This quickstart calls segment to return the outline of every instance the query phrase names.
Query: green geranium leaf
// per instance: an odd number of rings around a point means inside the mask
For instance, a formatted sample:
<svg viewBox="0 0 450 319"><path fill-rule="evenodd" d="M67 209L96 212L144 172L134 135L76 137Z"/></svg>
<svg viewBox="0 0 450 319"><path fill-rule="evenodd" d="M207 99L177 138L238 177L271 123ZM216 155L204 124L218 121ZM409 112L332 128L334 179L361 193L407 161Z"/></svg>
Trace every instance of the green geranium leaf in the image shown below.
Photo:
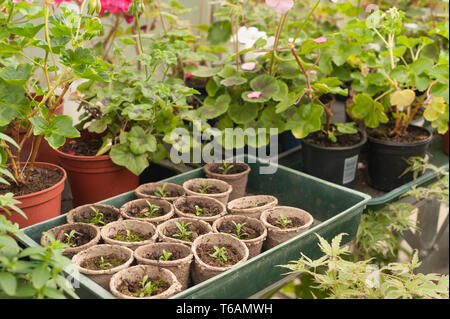
<svg viewBox="0 0 450 319"><path fill-rule="evenodd" d="M152 152L156 151L157 147L157 142L155 136L145 132L144 129L138 126L134 126L130 131L128 135L129 146L134 155L139 155L144 154L148 152Z"/></svg>
<svg viewBox="0 0 450 319"><path fill-rule="evenodd" d="M122 110L121 115L131 120L140 121L148 121L153 119L155 115L154 114L154 106L150 104L130 104L130 105L126 107Z"/></svg>
<svg viewBox="0 0 450 319"><path fill-rule="evenodd" d="M234 103L232 104L231 104L228 110L228 115L235 123L240 124L246 124L250 122L256 118L258 114L259 107L257 104L253 103ZM228 126L231 127L233 126Z"/></svg>
<svg viewBox="0 0 450 319"><path fill-rule="evenodd" d="M334 124L339 132L343 134L354 134L358 132L358 130L354 127L355 123L353 122L348 122L346 123L336 123Z"/></svg>
<svg viewBox="0 0 450 319"><path fill-rule="evenodd" d="M65 115L56 115L52 116L49 122L41 116L39 115L31 118L30 121L33 126L33 135L44 135L45 138L52 147L56 149L60 147L65 144L66 138L73 138L81 136L79 132L73 125L73 121L71 116Z"/></svg>
<svg viewBox="0 0 450 319"><path fill-rule="evenodd" d="M448 105L447 105L442 97L435 97L433 96L430 103L425 105L425 110L423 114L426 120L430 121L431 122L436 121L440 116L446 112L446 109L448 109Z"/></svg>
<svg viewBox="0 0 450 319"><path fill-rule="evenodd" d="M288 85L283 81L281 80L277 80L278 86L279 86L279 90L278 93L274 94L272 97L273 100L280 102L286 99L289 91Z"/></svg>
<svg viewBox="0 0 450 319"><path fill-rule="evenodd" d="M247 79L242 77L237 76L233 76L228 78L223 79L220 83L221 84L228 87L237 85L241 85L247 82Z"/></svg>
<svg viewBox="0 0 450 319"><path fill-rule="evenodd" d="M23 119L31 112L31 108L29 100L25 96L25 91L22 87L14 86L0 79L0 126L5 126L9 124L12 120L16 118Z"/></svg>
<svg viewBox="0 0 450 319"><path fill-rule="evenodd" d="M206 119L212 119L217 117L227 112L229 105L231 101L231 96L227 94L222 94L216 98L210 97L206 98L203 106L198 109L202 117Z"/></svg>
<svg viewBox="0 0 450 319"><path fill-rule="evenodd" d="M289 79L293 79L301 75L302 73L297 63L295 62L283 62L279 64L278 68L278 72L282 78Z"/></svg>
<svg viewBox="0 0 450 319"><path fill-rule="evenodd" d="M10 65L0 69L0 78L1 78L6 82L12 85L19 86L23 86L27 81L31 74L32 69L32 65L30 64L19 64L15 66Z"/></svg>
<svg viewBox="0 0 450 319"><path fill-rule="evenodd" d="M124 144L117 144L112 147L109 154L113 162L118 165L126 167L129 171L136 175L140 175L149 165L147 158L147 154L135 155L130 149L128 145Z"/></svg>
<svg viewBox="0 0 450 319"><path fill-rule="evenodd" d="M306 104L298 108L296 112L288 121L286 127L287 129L291 129L292 134L297 138L303 138L307 136L311 133L321 129L321 117L323 112L323 108L317 104Z"/></svg>
<svg viewBox="0 0 450 319"><path fill-rule="evenodd" d="M381 123L388 123L388 116L384 113L384 109L383 105L378 102L373 100L372 97L365 93L359 93L354 98L354 103L349 106L349 110L354 117L360 120L363 120L366 126L371 127L377 127Z"/></svg>
<svg viewBox="0 0 450 319"><path fill-rule="evenodd" d="M220 87L217 83L214 77L213 77L209 79L207 84L206 86L206 90L208 94L208 96L213 97L215 96L218 91L219 91Z"/></svg>
<svg viewBox="0 0 450 319"><path fill-rule="evenodd" d="M8 28L8 32L9 32L16 35L25 37L30 38L34 38L37 33L41 30L44 25L45 24L40 24L36 25L32 23L28 22L26 23L9 27Z"/></svg>
<svg viewBox="0 0 450 319"><path fill-rule="evenodd" d="M211 44L216 45L227 42L230 40L232 33L231 24L229 20L222 20L218 21L214 21L209 29L207 39Z"/></svg>
<svg viewBox="0 0 450 319"><path fill-rule="evenodd" d="M99 133L103 133L107 128L108 124L110 124L112 123L112 119L106 116L99 119L92 121L88 128L89 132Z"/></svg>
<svg viewBox="0 0 450 319"><path fill-rule="evenodd" d="M299 97L299 94L295 92L290 92L286 97L286 98L276 105L276 113L281 113L283 112L295 104Z"/></svg>
<svg viewBox="0 0 450 319"><path fill-rule="evenodd" d="M12 296L14 296L16 292L17 286L17 281L16 277L12 274L7 272L0 272L0 290L4 291L7 295Z"/></svg>
<svg viewBox="0 0 450 319"><path fill-rule="evenodd" d="M261 96L258 98L248 98L248 94L253 91L249 91L243 92L241 96L243 100L248 102L255 103L259 103L266 102L270 100L272 96L276 95L280 89L278 85L277 80L273 77L265 74L261 74L253 79L250 83L250 87L255 91L261 92Z"/></svg>
<svg viewBox="0 0 450 319"><path fill-rule="evenodd" d="M202 78L208 78L213 76L217 74L220 70L220 68L214 68L203 66L199 66L199 67L191 72L194 76Z"/></svg>

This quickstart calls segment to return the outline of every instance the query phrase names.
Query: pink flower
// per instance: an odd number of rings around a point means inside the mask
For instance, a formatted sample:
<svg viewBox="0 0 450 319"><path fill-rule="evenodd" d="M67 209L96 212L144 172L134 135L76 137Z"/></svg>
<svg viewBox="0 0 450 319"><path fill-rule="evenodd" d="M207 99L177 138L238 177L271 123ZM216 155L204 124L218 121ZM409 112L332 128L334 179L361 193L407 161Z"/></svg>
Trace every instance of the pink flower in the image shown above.
<svg viewBox="0 0 450 319"><path fill-rule="evenodd" d="M18 3L22 1L23 0L14 0L11 2L16 3ZM27 3L30 4L34 1L32 0L26 0Z"/></svg>
<svg viewBox="0 0 450 319"><path fill-rule="evenodd" d="M316 75L317 73L317 71L315 70L309 70L308 73L311 74Z"/></svg>
<svg viewBox="0 0 450 319"><path fill-rule="evenodd" d="M186 78L190 78L194 76L193 75L191 72L187 72L185 75Z"/></svg>
<svg viewBox="0 0 450 319"><path fill-rule="evenodd" d="M250 62L242 64L241 69L245 71L251 71L255 70L257 64L255 63L257 62Z"/></svg>
<svg viewBox="0 0 450 319"><path fill-rule="evenodd" d="M70 155L75 155L76 154L74 150L69 150L68 153Z"/></svg>
<svg viewBox="0 0 450 319"><path fill-rule="evenodd" d="M294 5L294 1L292 0L266 0L266 5L271 8L275 10L274 11L280 14L284 14L288 12Z"/></svg>
<svg viewBox="0 0 450 319"><path fill-rule="evenodd" d="M127 14L128 12L129 5L131 4L132 0L101 0L101 3L102 9L99 16L103 16L104 11L108 11L112 13L123 12Z"/></svg>
<svg viewBox="0 0 450 319"><path fill-rule="evenodd" d="M257 99L261 97L262 93L263 92L258 91L254 91L252 92L251 92L246 95L248 97L246 98L253 99Z"/></svg>
<svg viewBox="0 0 450 319"><path fill-rule="evenodd" d="M327 38L323 36L318 38L317 38L313 40L315 42L319 44L321 44L327 42Z"/></svg>

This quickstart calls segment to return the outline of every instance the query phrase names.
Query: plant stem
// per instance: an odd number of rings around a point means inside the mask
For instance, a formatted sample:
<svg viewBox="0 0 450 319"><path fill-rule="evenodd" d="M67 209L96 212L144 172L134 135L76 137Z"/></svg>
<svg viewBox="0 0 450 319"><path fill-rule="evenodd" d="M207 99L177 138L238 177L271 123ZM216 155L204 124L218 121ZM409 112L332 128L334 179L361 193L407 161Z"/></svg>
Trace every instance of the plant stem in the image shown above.
<svg viewBox="0 0 450 319"><path fill-rule="evenodd" d="M287 13L283 15L282 16L278 25L274 42L272 57L271 58L270 75L273 75L274 71L274 66L275 60L276 50L278 47L279 41L281 34L283 28L285 23L286 19L288 13Z"/></svg>
<svg viewBox="0 0 450 319"><path fill-rule="evenodd" d="M135 4L135 14L136 24L138 35L139 42L140 54L144 53L143 52L143 46L141 33L139 19L139 12L137 4L137 0L134 0ZM145 67L145 72L147 78L148 76L148 69L146 65Z"/></svg>
<svg viewBox="0 0 450 319"><path fill-rule="evenodd" d="M295 34L294 38L292 42L292 45L295 45L295 43L304 27L305 27L307 22L314 12L318 6L321 0L318 0L313 8L310 12L307 17L304 21L303 23L297 31L296 36Z"/></svg>

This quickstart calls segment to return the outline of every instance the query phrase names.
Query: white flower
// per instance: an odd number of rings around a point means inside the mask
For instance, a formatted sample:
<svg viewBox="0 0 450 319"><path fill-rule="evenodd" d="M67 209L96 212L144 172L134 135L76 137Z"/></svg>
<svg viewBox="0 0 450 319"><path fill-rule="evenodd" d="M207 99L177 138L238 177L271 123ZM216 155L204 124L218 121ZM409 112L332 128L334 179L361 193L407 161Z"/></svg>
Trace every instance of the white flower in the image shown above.
<svg viewBox="0 0 450 319"><path fill-rule="evenodd" d="M378 43L368 43L368 48L375 51L379 52L381 49L380 44Z"/></svg>
<svg viewBox="0 0 450 319"><path fill-rule="evenodd" d="M418 25L414 23L405 23L404 26L406 28L413 29L415 29L413 30L418 29Z"/></svg>

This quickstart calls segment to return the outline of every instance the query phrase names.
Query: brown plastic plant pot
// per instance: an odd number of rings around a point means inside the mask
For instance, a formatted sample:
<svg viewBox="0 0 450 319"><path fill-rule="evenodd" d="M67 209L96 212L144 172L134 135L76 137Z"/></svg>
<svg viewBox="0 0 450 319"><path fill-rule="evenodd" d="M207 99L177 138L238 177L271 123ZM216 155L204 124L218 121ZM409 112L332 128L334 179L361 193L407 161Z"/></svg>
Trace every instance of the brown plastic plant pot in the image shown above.
<svg viewBox="0 0 450 319"><path fill-rule="evenodd" d="M228 202L229 197L233 190L232 186L226 182L218 179L208 178L195 178L187 181L183 183L183 187L187 195L192 196L201 196L206 197L213 198L221 202L226 205ZM221 193L212 193L210 194L192 191L198 188L205 184L217 188Z"/></svg>
<svg viewBox="0 0 450 319"><path fill-rule="evenodd" d="M313 217L307 212L301 209L293 207L285 206L277 206L277 207L264 211L261 215L261 220L267 228L267 238L264 244L264 250L270 249L304 232L310 228L314 221ZM301 219L302 225L297 227L289 228L282 229L278 227L273 225L267 221L270 216L277 219L280 217L280 213L288 219L295 217Z"/></svg>
<svg viewBox="0 0 450 319"><path fill-rule="evenodd" d="M83 223L89 223L85 221L95 217L95 212L91 207L100 211L104 216L113 221L118 221L123 219L120 213L119 209L111 205L101 204L86 204L73 209L69 211L66 218L69 224L74 223L82 222ZM94 225L101 229L104 225Z"/></svg>
<svg viewBox="0 0 450 319"><path fill-rule="evenodd" d="M236 224L240 224L244 223L259 233L258 237L250 239L244 239L238 238L246 245L249 250L249 255L248 260L256 256L261 253L264 242L267 236L267 229L261 221L257 219L241 215L230 215L219 218L212 224L213 232L222 233L221 228L224 224L229 223L235 222ZM237 238L237 236L231 235L233 236Z"/></svg>
<svg viewBox="0 0 450 319"><path fill-rule="evenodd" d="M173 217L174 213L174 209L172 204L166 200L160 199L147 198L149 199L137 199L129 202L125 204L120 208L120 212L122 216L126 219L137 220L142 221L149 222L155 225L155 226L164 222L169 219ZM138 217L134 216L129 212L135 209L141 209L149 206L148 203L159 206L160 208L164 210L164 214L160 216L151 218L149 217Z"/></svg>
<svg viewBox="0 0 450 319"><path fill-rule="evenodd" d="M10 216L7 212L0 208L0 214L3 214L9 220L14 223L18 223L20 228L26 227L59 216L61 212L61 195L64 189L64 183L67 177L66 172L64 169L56 165L48 163L35 162L35 167L40 167L52 170L59 170L62 174L62 178L54 185L38 192L20 196L16 196L13 198L21 203L16 205L26 214L27 219L17 213L13 212Z"/></svg>
<svg viewBox="0 0 450 319"><path fill-rule="evenodd" d="M70 186L73 198L73 206L75 207L86 204L93 203L124 193L135 189L139 184L139 177L135 175L123 166L116 165L111 159L109 155L93 156L81 156L65 153L58 149L56 151L62 167L67 171ZM93 136L82 131L81 139L87 139ZM66 143L71 142L68 138Z"/></svg>
<svg viewBox="0 0 450 319"><path fill-rule="evenodd" d="M188 288L190 277L190 271L193 258L193 254L190 247L183 244L173 243L166 242L168 243L159 243L151 244L139 247L134 252L135 260L136 258L138 264L151 265L167 269L174 273L181 285L183 290ZM177 259L171 260L160 260L158 256L163 256L163 250L164 250L173 254L172 256L177 256Z"/></svg>
<svg viewBox="0 0 450 319"><path fill-rule="evenodd" d="M226 206L221 202L213 198L201 196L188 196L184 197L181 197L174 202L173 207L174 205L175 214L179 217L191 218L196 219L207 222L211 224L216 220L221 217L227 214ZM198 205L200 207L206 207L206 205L213 208L220 213L210 216L198 216L194 214L183 212L182 207L185 203L190 203L194 205Z"/></svg>
<svg viewBox="0 0 450 319"><path fill-rule="evenodd" d="M150 223L142 221L134 220L122 220L107 224L106 226L101 229L101 237L107 244L124 246L134 250L141 246L153 243L156 241L157 237L156 229L154 225ZM122 230L140 233L144 236L149 236L149 238L142 241L132 242L122 241L114 239Z"/></svg>
<svg viewBox="0 0 450 319"><path fill-rule="evenodd" d="M193 240L199 236L212 232L212 228L210 224L204 221L192 218L178 217L180 218L174 218L167 221L157 226L157 231L158 237L161 242L167 242L178 243L183 244L188 246L192 246ZM192 236L192 241L185 241L176 238L170 235L178 231L177 223L181 224L183 221L185 224L190 223L195 227L197 233Z"/></svg>
<svg viewBox="0 0 450 319"><path fill-rule="evenodd" d="M220 162L214 162L206 164L203 168L205 173L207 177L221 180L226 182L231 185L233 190L230 194L229 199L230 201L241 197L245 196L247 183L248 179L248 174L250 173L251 169L249 165L243 162L234 161L229 163L241 165L245 165L246 169L240 173L232 174L222 174L214 172L214 168L220 167L224 163Z"/></svg>
<svg viewBox="0 0 450 319"><path fill-rule="evenodd" d="M276 197L269 195L256 195L252 196L248 196L239 198L229 202L227 206L227 209L230 214L237 215L242 215L253 218L260 219L261 213L265 210L275 207L278 203L278 199Z"/></svg>
<svg viewBox="0 0 450 319"><path fill-rule="evenodd" d="M138 198L143 198L162 199L166 200L172 203L181 196L185 196L185 191L183 187L173 183L155 182L153 183L149 183L143 184L136 188L135 193ZM158 192L158 188L162 188L165 184L164 192L176 193L179 195L175 196L163 197L154 195Z"/></svg>
<svg viewBox="0 0 450 319"><path fill-rule="evenodd" d="M100 235L100 229L94 225L83 223L74 223L72 224L64 224L50 229L46 232L53 235L55 239L61 242L65 242L66 237L65 234L69 234L73 230L80 233L88 234L91 240L85 244L80 246L67 248L63 250L63 255L69 258L71 258L76 254L81 251L98 244L101 238ZM41 237L40 244L43 246L50 240L44 232Z"/></svg>
<svg viewBox="0 0 450 319"><path fill-rule="evenodd" d="M78 253L72 257L72 261L80 272L88 277L97 283L106 290L109 290L109 283L112 276L118 272L129 267L134 260L133 251L125 246L102 244L100 245L96 245L89 248ZM100 270L87 269L82 266L85 261L93 258L108 257L111 256L126 261L120 265L110 269Z"/></svg>
<svg viewBox="0 0 450 319"><path fill-rule="evenodd" d="M220 233L213 233L209 234L206 234L199 237L193 242L192 249L194 256L194 265L192 275L194 284L200 283L219 274L247 261L249 255L249 251L246 245L240 240L228 234ZM199 255L197 250L201 244L213 245L220 247L224 245L231 245L237 252L241 256L238 262L230 266L220 267L209 265L202 260Z"/></svg>
<svg viewBox="0 0 450 319"><path fill-rule="evenodd" d="M113 275L110 281L110 290L115 297L122 299L167 299L181 291L181 285L174 274L169 270L159 267L148 265L138 265L120 271ZM147 275L150 281L162 280L166 282L170 285L169 288L160 294L152 296L142 297L138 297L122 293L120 289L126 287L130 284L142 283L143 277Z"/></svg>

